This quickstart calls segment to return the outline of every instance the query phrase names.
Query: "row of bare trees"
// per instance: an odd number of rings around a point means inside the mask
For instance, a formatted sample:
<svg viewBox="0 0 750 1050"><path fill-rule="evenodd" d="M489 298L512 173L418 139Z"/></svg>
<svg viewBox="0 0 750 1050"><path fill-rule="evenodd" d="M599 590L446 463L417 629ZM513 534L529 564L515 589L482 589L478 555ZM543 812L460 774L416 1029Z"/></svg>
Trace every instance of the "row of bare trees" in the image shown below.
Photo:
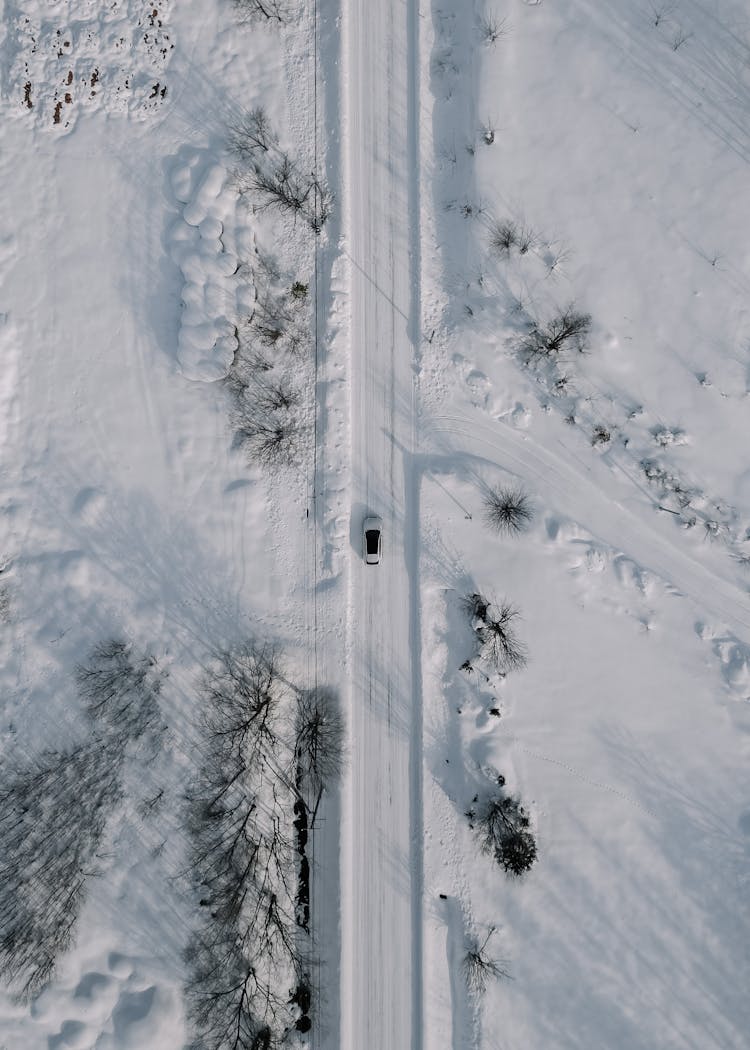
<svg viewBox="0 0 750 1050"><path fill-rule="evenodd" d="M309 442L310 391L312 387L312 332L313 320L307 285L282 272L276 260L258 248L251 262L246 265L255 290L255 300L251 313L238 325L238 349L226 380L231 405L230 414L236 445L244 449L252 461L266 468L272 469L297 463Z"/></svg>
<svg viewBox="0 0 750 1050"><path fill-rule="evenodd" d="M292 1030L307 1031L311 1027L310 1008L312 996L309 960L309 865L306 848L323 791L340 770L343 731L336 696L328 690L298 691L286 679L278 649L250 641L218 652L203 680L201 692L206 711L200 772L190 793L191 868L204 912L186 950L190 974L185 988L196 1050L246 1050L279 1046Z"/></svg>
<svg viewBox="0 0 750 1050"><path fill-rule="evenodd" d="M274 256L258 246L251 259L242 264L256 293L251 312L237 323L238 349L227 378L235 443L247 452L251 461L271 470L299 463L310 442L311 434L315 319L313 297L308 294L310 280L286 272ZM238 115L228 127L227 147L234 160L234 178L241 198L256 211L275 209L302 221L316 235L320 233L329 215L332 202L330 192L315 172L308 173L303 165L283 149L264 109L256 108Z"/></svg>

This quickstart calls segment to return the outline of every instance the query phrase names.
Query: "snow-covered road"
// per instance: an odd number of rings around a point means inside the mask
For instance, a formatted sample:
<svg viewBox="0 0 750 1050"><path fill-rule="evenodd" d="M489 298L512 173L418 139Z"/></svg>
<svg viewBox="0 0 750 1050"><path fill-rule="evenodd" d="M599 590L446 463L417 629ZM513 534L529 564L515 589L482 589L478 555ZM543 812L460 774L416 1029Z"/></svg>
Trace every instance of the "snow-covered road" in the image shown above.
<svg viewBox="0 0 750 1050"><path fill-rule="evenodd" d="M419 322L418 181L416 115L417 38L415 0L390 0L381 4L358 0L345 11L343 29L346 182L349 190L345 235L349 255L351 286L352 565L350 606L351 700L349 779L345 792L342 928L342 1046L383 1050L421 1046L421 710L416 579L418 522L410 462L415 445L414 368ZM361 557L361 521L368 512L383 519L383 558L380 566L364 566Z"/></svg>

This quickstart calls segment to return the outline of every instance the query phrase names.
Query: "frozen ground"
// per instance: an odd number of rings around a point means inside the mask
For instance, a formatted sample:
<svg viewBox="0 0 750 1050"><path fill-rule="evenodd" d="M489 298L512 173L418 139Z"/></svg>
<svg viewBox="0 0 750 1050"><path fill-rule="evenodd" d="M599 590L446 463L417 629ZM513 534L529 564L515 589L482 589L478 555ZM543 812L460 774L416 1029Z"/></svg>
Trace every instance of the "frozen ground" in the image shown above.
<svg viewBox="0 0 750 1050"><path fill-rule="evenodd" d="M117 631L152 649L169 675L162 694L169 732L158 760L134 764L71 948L47 988L28 1005L0 992L0 1046L8 1050L177 1050L186 1044L183 949L198 910L185 873L184 790L195 764L198 676L212 648L252 632L283 642L298 680L338 686L349 720L347 769L314 844L318 1017L316 1047L429 1048L742 1050L747 1045L750 824L750 465L746 456L750 383L750 267L745 234L750 106L750 21L741 0L665 3L504 0L487 8L454 0L340 4L323 0L283 29L239 23L229 2L4 0L0 34L0 198L6 204L0 238L0 615L2 619L1 762L18 762L78 738L84 721L72 671L96 641ZM300 367L311 447L295 468L269 477L235 446L223 383L255 285L245 262L258 248L275 255L284 273L309 285L317 310L315 361ZM285 146L325 173L336 200L316 253L303 225L241 203L224 147L227 124L256 104L265 107ZM528 807L540 856L524 879L510 880L479 848L466 816L492 769ZM459 599L474 590L515 603L529 664L502 680L460 670L473 642ZM592 317L586 351L524 364L523 340L571 303ZM535 510L529 530L514 539L494 536L483 523L483 496L500 484L523 485ZM509 975L478 997L467 992L461 966L467 943L495 929L490 945ZM360 520L367 509L385 519L384 564L371 570L360 563ZM143 803L164 789L156 817ZM500 223L513 237L498 248Z"/></svg>

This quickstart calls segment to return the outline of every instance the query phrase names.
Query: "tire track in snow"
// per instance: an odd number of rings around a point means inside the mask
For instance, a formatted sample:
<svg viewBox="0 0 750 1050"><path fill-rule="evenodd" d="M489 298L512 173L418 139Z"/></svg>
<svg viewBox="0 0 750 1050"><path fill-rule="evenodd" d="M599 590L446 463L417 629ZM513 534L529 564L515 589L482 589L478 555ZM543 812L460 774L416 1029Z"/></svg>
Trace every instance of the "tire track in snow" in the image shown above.
<svg viewBox="0 0 750 1050"><path fill-rule="evenodd" d="M584 463L577 463L535 443L531 438L503 425L492 427L475 419L459 416L440 416L430 421L429 433L450 459L469 458L511 471L528 480L541 491L551 494L550 502L575 520L585 517L587 529L614 549L622 551L637 562L677 588L700 608L727 626L741 639L750 640L750 607L746 598L732 580L722 577L660 534L657 529L599 487L593 477L586 476Z"/></svg>

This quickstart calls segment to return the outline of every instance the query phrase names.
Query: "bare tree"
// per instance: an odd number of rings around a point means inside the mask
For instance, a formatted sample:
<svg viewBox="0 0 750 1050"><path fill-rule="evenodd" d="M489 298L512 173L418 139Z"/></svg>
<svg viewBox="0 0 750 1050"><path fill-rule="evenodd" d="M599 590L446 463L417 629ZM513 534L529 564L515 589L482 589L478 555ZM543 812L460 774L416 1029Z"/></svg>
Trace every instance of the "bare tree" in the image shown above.
<svg viewBox="0 0 750 1050"><path fill-rule="evenodd" d="M194 1045L209 1050L276 1046L296 1020L293 991L306 981L306 969L298 942L293 851L290 835L294 797L294 749L285 734L291 690L285 685L276 648L249 642L218 653L205 676L202 689L206 709L204 751L200 773L190 793L191 869L207 915L190 941L186 955L191 970L186 989L190 1016L197 1038Z"/></svg>
<svg viewBox="0 0 750 1050"><path fill-rule="evenodd" d="M522 669L527 663L526 647L516 634L514 621L520 615L518 610L507 601L503 601L498 608L497 614L487 618L484 625L478 628L477 632L481 645L481 656L501 674Z"/></svg>
<svg viewBox="0 0 750 1050"><path fill-rule="evenodd" d="M661 2L655 3L651 2L652 18L652 23L654 27L659 28L664 22L669 20L670 17L678 7L678 0L661 0Z"/></svg>
<svg viewBox="0 0 750 1050"><path fill-rule="evenodd" d="M235 761L241 761L243 769L258 757L256 749L274 745L277 738L281 703L288 693L283 683L279 651L275 646L248 641L217 653L204 677L202 691L208 705L206 727L214 744L231 750Z"/></svg>
<svg viewBox="0 0 750 1050"><path fill-rule="evenodd" d="M321 794L329 783L340 776L343 762L344 725L338 697L333 690L324 687L301 692L298 699L295 753L300 786L314 802L313 820Z"/></svg>
<svg viewBox="0 0 750 1050"><path fill-rule="evenodd" d="M516 633L514 622L520 614L518 610L509 602L504 600L498 604L492 603L478 592L465 596L461 601L466 612L475 635L477 647L476 655L502 675L521 669L526 665L527 659L526 647ZM467 660L462 669L472 670L471 660ZM493 607L497 610L495 614L491 611Z"/></svg>
<svg viewBox="0 0 750 1050"><path fill-rule="evenodd" d="M212 924L207 924L205 930L193 937L185 954L190 970L190 976L186 989L191 1021L195 1037L188 1045L188 1050L264 1050L279 1045L272 1029L255 1015L254 1009L257 992L257 986L251 960L245 959L231 934L222 938Z"/></svg>
<svg viewBox="0 0 750 1050"><path fill-rule="evenodd" d="M227 144L229 150L243 162L251 165L259 152L267 152L277 148L278 142L265 110L261 107L257 107L249 111L244 112L233 118L228 127Z"/></svg>
<svg viewBox="0 0 750 1050"><path fill-rule="evenodd" d="M291 466L298 462L304 443L302 429L295 419L289 416L286 410L276 413L264 412L261 407L247 405L247 415L239 420L235 420L235 440L237 445L247 450L251 460L264 467L275 469L284 466Z"/></svg>
<svg viewBox="0 0 750 1050"><path fill-rule="evenodd" d="M510 28L506 18L501 18L495 11L489 11L480 16L477 26L481 41L488 46L494 47L498 40L509 32Z"/></svg>
<svg viewBox="0 0 750 1050"><path fill-rule="evenodd" d="M504 486L492 490L485 496L485 518L489 526L496 531L510 535L515 535L524 531L532 519L533 511L530 499L522 488L514 486Z"/></svg>
<svg viewBox="0 0 750 1050"><path fill-rule="evenodd" d="M488 950L489 941L496 931L492 926L481 944L477 937L471 938L462 961L462 967L467 986L471 992L479 996L483 995L490 980L497 980L503 978L509 979L510 975L503 962L494 958Z"/></svg>

